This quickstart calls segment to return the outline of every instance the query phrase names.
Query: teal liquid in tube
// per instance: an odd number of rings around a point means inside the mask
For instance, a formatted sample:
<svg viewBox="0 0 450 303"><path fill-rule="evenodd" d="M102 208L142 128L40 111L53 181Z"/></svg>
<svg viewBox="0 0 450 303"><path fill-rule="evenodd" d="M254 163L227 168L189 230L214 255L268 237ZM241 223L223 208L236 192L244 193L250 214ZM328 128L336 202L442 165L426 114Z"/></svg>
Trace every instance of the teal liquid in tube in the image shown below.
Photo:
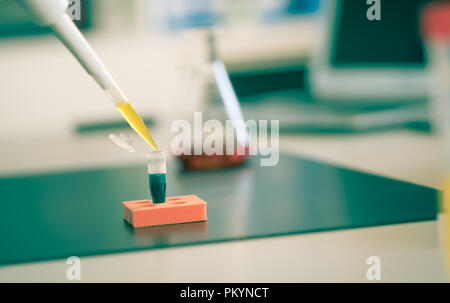
<svg viewBox="0 0 450 303"><path fill-rule="evenodd" d="M165 151L154 151L149 154L148 159L148 170L149 188L153 203L164 203L166 199L166 160Z"/></svg>
<svg viewBox="0 0 450 303"><path fill-rule="evenodd" d="M152 197L153 203L163 203L165 202L166 194L166 174L149 174L149 184L150 192Z"/></svg>

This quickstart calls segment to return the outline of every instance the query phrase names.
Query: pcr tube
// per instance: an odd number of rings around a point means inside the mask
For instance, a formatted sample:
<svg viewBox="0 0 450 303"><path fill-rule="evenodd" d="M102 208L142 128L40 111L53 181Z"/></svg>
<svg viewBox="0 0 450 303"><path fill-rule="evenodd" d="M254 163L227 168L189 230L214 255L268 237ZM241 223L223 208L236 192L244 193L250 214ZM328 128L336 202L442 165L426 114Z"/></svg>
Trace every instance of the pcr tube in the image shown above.
<svg viewBox="0 0 450 303"><path fill-rule="evenodd" d="M153 202L154 203L164 203L166 198L166 151L154 151L148 154L148 167L149 187Z"/></svg>

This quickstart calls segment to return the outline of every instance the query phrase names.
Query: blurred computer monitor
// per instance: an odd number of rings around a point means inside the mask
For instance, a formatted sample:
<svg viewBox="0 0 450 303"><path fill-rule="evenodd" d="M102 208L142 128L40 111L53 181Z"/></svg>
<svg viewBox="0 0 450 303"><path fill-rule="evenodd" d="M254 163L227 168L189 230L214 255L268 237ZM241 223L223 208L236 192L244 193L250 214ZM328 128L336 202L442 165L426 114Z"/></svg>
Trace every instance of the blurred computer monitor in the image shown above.
<svg viewBox="0 0 450 303"><path fill-rule="evenodd" d="M380 20L368 20L367 11L374 4L368 4L364 1L344 0L331 0L322 2L326 21L326 32L320 53L312 60L310 78L311 90L317 99L350 104L370 103L385 104L404 102L409 103L424 99L426 95L426 83L424 69L425 57L419 33L419 17L420 9L430 0L408 0L380 1Z"/></svg>

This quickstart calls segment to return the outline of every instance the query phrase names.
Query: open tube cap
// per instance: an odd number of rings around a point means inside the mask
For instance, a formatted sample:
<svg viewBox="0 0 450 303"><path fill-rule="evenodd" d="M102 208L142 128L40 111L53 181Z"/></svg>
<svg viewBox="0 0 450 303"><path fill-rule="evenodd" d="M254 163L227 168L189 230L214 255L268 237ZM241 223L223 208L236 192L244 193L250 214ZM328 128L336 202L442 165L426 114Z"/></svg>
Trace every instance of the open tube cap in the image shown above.
<svg viewBox="0 0 450 303"><path fill-rule="evenodd" d="M148 153L148 173L151 174L165 174L166 172L166 152L164 151L154 151L150 153Z"/></svg>

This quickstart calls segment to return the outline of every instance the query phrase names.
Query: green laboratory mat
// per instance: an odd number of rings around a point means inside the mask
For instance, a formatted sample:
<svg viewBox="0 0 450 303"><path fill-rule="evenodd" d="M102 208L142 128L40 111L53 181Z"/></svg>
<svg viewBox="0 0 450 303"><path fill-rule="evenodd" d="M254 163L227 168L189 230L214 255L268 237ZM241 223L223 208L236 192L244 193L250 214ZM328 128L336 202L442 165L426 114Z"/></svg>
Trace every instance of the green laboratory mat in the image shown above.
<svg viewBox="0 0 450 303"><path fill-rule="evenodd" d="M179 172L175 162L170 162L167 174L167 196L195 194L207 202L207 222L191 223L134 229L123 220L122 201L150 198L146 165L84 170L59 173L0 178L0 235L1 239L0 264L7 264L129 251L276 236L429 220L436 220L438 191L431 188L281 154L278 165L271 167L262 167L257 156L243 167L213 172Z"/></svg>

